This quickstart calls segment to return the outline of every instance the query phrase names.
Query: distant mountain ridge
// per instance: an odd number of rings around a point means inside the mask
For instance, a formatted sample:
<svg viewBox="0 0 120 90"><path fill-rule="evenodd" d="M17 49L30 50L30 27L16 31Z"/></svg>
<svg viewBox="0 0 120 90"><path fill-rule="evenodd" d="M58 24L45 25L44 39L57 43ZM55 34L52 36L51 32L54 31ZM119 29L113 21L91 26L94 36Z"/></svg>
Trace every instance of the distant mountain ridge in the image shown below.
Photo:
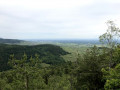
<svg viewBox="0 0 120 90"><path fill-rule="evenodd" d="M6 39L0 38L0 43L12 43L10 44L14 43L18 43L23 42L23 40L13 39Z"/></svg>

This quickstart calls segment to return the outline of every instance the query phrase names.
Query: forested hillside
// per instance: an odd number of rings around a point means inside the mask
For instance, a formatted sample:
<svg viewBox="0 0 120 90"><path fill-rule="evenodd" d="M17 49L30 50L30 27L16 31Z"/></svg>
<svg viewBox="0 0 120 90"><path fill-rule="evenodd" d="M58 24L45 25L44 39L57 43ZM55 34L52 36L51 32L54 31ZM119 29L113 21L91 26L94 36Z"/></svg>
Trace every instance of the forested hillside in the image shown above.
<svg viewBox="0 0 120 90"><path fill-rule="evenodd" d="M0 38L0 43L11 43L11 44L23 42L23 40L11 39L6 39Z"/></svg>
<svg viewBox="0 0 120 90"><path fill-rule="evenodd" d="M10 57L10 55L15 55L13 56L17 59L21 59L21 57L25 54L27 54L28 59L30 59L32 57L34 58L36 54L40 56L39 57L41 61L42 62L48 64L55 65L63 63L65 63L65 60L60 56L63 55L69 54L63 50L63 49L58 46L47 44L41 45L29 46L25 45L27 46L23 45L14 45L0 44L0 70L6 70L10 68L7 64Z"/></svg>

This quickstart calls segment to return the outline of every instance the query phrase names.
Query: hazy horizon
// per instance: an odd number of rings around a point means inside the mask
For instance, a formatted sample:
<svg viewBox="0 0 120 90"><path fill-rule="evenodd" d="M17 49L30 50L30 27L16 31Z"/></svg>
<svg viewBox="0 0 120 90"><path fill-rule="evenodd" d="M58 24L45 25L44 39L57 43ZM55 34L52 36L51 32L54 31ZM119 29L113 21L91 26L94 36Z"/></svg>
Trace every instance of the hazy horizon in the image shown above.
<svg viewBox="0 0 120 90"><path fill-rule="evenodd" d="M81 0L9 0L0 0L0 36L1 38L12 39L42 39L44 40L48 39L53 40L58 40L62 39L66 40L75 39L98 39L100 35L106 32L107 26L105 22L107 22L107 20L112 20L116 23L119 28L120 24L120 0L89 0L85 1Z"/></svg>

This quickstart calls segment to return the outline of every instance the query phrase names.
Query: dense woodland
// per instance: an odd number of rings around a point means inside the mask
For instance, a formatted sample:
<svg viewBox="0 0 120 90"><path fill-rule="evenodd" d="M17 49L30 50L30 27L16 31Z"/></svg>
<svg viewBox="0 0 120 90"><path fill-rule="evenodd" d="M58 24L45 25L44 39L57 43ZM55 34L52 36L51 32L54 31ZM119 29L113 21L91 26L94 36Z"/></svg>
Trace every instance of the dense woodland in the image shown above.
<svg viewBox="0 0 120 90"><path fill-rule="evenodd" d="M63 49L58 46L48 44L40 45L26 46L28 45L14 45L0 44L0 70L3 71L1 70L6 70L10 69L9 65L7 64L9 60L10 55L14 55L14 58L20 60L24 54L26 54L28 59L33 58L34 58L36 54L39 55L39 58L42 63L44 63L52 65L56 65L60 64L65 63L64 59L61 57L59 56L64 55L68 54L69 53L63 50ZM29 60L28 61L29 63Z"/></svg>
<svg viewBox="0 0 120 90"><path fill-rule="evenodd" d="M22 42L25 42L23 40L11 39L6 39L0 38L0 43L7 43L11 44L9 43L14 44Z"/></svg>
<svg viewBox="0 0 120 90"><path fill-rule="evenodd" d="M108 21L108 28L107 32L100 36L100 42L102 43L102 47L100 48L96 46L86 50L86 52L82 55L78 54L78 59L74 62L66 61L62 58L60 57L61 55L70 54L61 48L59 46L49 45L28 46L8 45L4 45L4 44L0 46L0 62L1 66L0 79L0 90L119 90L120 88L120 46L117 40L119 38L120 34L120 30L115 25L112 21ZM51 65L45 67L41 66L41 63L46 63ZM10 68L5 68L8 67Z"/></svg>

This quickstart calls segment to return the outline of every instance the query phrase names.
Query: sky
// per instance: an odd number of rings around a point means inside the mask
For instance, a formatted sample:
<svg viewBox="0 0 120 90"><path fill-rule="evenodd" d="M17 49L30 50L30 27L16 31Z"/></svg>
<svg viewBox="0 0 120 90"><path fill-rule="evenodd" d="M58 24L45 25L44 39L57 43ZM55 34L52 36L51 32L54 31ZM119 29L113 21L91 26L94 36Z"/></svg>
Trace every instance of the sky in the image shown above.
<svg viewBox="0 0 120 90"><path fill-rule="evenodd" d="M98 39L100 35L106 32L107 28L106 21L110 20L114 21L119 28L120 24L120 0L0 0L0 37L2 38L15 39Z"/></svg>

